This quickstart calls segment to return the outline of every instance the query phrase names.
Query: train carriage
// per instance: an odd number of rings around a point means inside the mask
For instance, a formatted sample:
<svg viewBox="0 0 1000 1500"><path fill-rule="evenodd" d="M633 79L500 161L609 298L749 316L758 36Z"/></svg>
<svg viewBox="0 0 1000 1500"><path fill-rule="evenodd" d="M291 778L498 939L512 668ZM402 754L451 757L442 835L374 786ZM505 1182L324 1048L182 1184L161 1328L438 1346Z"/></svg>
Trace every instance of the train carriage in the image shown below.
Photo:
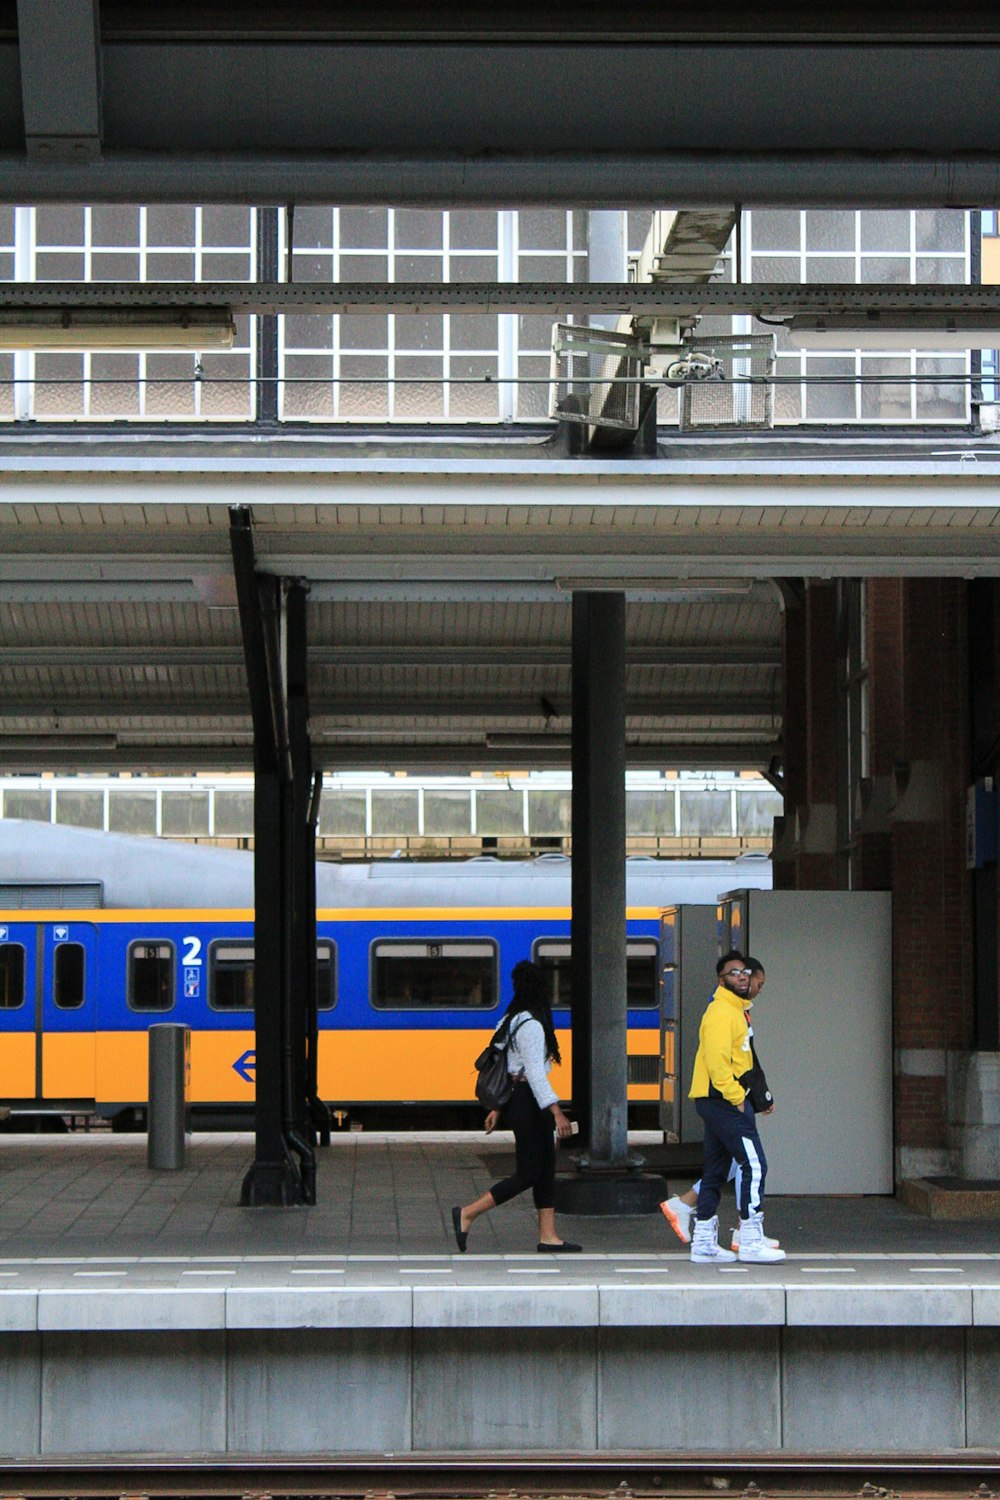
<svg viewBox="0 0 1000 1500"><path fill-rule="evenodd" d="M179 1022L191 1027L190 1103L203 1116L249 1116L254 1096L253 860L247 853L9 820L0 822L0 1099L17 1111L92 1112L121 1120L141 1118L147 1094L147 1029L157 1021ZM548 972L563 1062L552 1078L562 1097L571 1098L570 862L560 855L525 861L474 859L459 864L391 862L317 866L318 1084L323 1100L360 1119L469 1119L474 1083L473 1061L509 1001L509 971L522 958L535 958ZM732 886L770 886L769 862L746 856L738 861L629 861L627 883L629 1100L634 1107L657 1099L656 1055L659 1041L659 919L663 907L682 902L710 903Z"/></svg>

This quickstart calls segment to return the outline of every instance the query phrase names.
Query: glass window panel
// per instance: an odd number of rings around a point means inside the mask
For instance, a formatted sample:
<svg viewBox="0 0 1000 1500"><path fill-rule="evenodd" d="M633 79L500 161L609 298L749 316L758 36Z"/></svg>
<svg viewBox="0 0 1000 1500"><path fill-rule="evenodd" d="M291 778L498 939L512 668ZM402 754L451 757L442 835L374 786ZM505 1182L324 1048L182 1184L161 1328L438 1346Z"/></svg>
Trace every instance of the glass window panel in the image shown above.
<svg viewBox="0 0 1000 1500"><path fill-rule="evenodd" d="M0 280L14 280L14 257L13 253L5 253L0 253Z"/></svg>
<svg viewBox="0 0 1000 1500"><path fill-rule="evenodd" d="M449 275L452 282L471 283L496 281L498 272L496 256L472 255L451 255L449 263Z"/></svg>
<svg viewBox="0 0 1000 1500"><path fill-rule="evenodd" d="M626 967L627 1005L629 1009L657 1009L659 1004L659 947L656 939L630 939L627 944ZM554 1010L572 1010L571 965L571 943L567 940L539 939L533 944L532 958L542 969L548 982L550 1007Z"/></svg>
<svg viewBox="0 0 1000 1500"><path fill-rule="evenodd" d="M915 242L917 250L965 251L965 213L957 210L917 210L915 214Z"/></svg>
<svg viewBox="0 0 1000 1500"><path fill-rule="evenodd" d="M301 249L331 247L333 243L333 214L331 208L304 206L296 207L292 227L293 245L295 249Z"/></svg>
<svg viewBox="0 0 1000 1500"><path fill-rule="evenodd" d="M932 283L958 285L966 282L966 270L964 258L942 256L938 257L918 256L916 262L916 278L918 283Z"/></svg>
<svg viewBox="0 0 1000 1500"><path fill-rule="evenodd" d="M496 982L496 945L488 940L467 942L443 940L422 942L376 942L372 948L372 1005L379 1009L493 1009L497 1003Z"/></svg>
<svg viewBox="0 0 1000 1500"><path fill-rule="evenodd" d="M189 205L150 205L146 211L146 236L147 246L193 246L195 239L195 208Z"/></svg>
<svg viewBox="0 0 1000 1500"><path fill-rule="evenodd" d="M251 416L253 407L253 392L250 383L249 357L245 352L204 354L201 361L204 377L201 392L201 413L203 417L237 420Z"/></svg>
<svg viewBox="0 0 1000 1500"><path fill-rule="evenodd" d="M339 410L342 418L385 422L388 418L388 388L385 383L388 376L388 359L372 356L345 355L341 359L341 377L343 382L339 388ZM364 384L346 383L363 380Z"/></svg>
<svg viewBox="0 0 1000 1500"><path fill-rule="evenodd" d="M217 837L241 837L252 836L254 831L254 800L252 791L217 790L215 794L215 825L214 832Z"/></svg>
<svg viewBox="0 0 1000 1500"><path fill-rule="evenodd" d="M108 824L110 831L149 834L156 834L156 792L126 791L113 791L108 794L109 813Z"/></svg>
<svg viewBox="0 0 1000 1500"><path fill-rule="evenodd" d="M82 253L47 252L37 252L35 260L37 281L54 281L65 280L82 281L84 277L85 261Z"/></svg>
<svg viewBox="0 0 1000 1500"><path fill-rule="evenodd" d="M13 943L0 943L0 1010L11 1010L20 1008L25 1002L25 951L22 945Z"/></svg>
<svg viewBox="0 0 1000 1500"><path fill-rule="evenodd" d="M450 212L449 241L451 249L493 249L498 243L498 214L491 210L461 210Z"/></svg>
<svg viewBox="0 0 1000 1500"><path fill-rule="evenodd" d="M882 257L864 256L861 260L861 277L863 282L902 284L909 284L911 275L909 258L901 257Z"/></svg>
<svg viewBox="0 0 1000 1500"><path fill-rule="evenodd" d="M339 323L340 348L347 350L385 350L388 346L388 316L383 314L340 315Z"/></svg>
<svg viewBox="0 0 1000 1500"><path fill-rule="evenodd" d="M140 212L138 206L117 204L113 205L94 205L91 210L91 243L95 246L137 246L139 242L139 226Z"/></svg>
<svg viewBox="0 0 1000 1500"><path fill-rule="evenodd" d="M58 790L56 798L56 821L61 824L80 827L102 829L104 822L104 800L103 793L98 791L76 791Z"/></svg>
<svg viewBox="0 0 1000 1500"><path fill-rule="evenodd" d="M856 415L856 397L854 384L845 383L841 384L808 384L806 392L806 419L832 421L853 419ZM853 357L835 358L825 358L810 356L807 362L807 372L811 380L833 377L847 377L853 381L856 366Z"/></svg>
<svg viewBox="0 0 1000 1500"><path fill-rule="evenodd" d="M335 944L326 940L320 940L317 945L316 991L318 1011L330 1011L335 1007L337 999L337 953Z"/></svg>
<svg viewBox="0 0 1000 1500"><path fill-rule="evenodd" d="M11 383L14 371L14 361L11 355L0 354L0 416L7 418L13 417L14 411L13 387Z"/></svg>
<svg viewBox="0 0 1000 1500"><path fill-rule="evenodd" d="M521 355L518 360L518 376L524 383L517 386L517 412L519 419L543 419L548 417L550 394L549 380L552 366L548 357L529 357Z"/></svg>
<svg viewBox="0 0 1000 1500"><path fill-rule="evenodd" d="M91 357L90 414L95 417L135 416L139 414L139 355L123 354L101 354L95 352Z"/></svg>
<svg viewBox="0 0 1000 1500"><path fill-rule="evenodd" d="M417 209L396 209L394 217L395 248L418 249L439 249L443 243L443 216L440 211Z"/></svg>
<svg viewBox="0 0 1000 1500"><path fill-rule="evenodd" d="M193 381L195 360L193 356L178 353L174 354L149 354L146 358L146 371L147 383L145 391L146 414L150 416L170 417L193 416L195 410Z"/></svg>
<svg viewBox="0 0 1000 1500"><path fill-rule="evenodd" d="M285 382L282 389L282 410L285 418L300 418L304 420L332 420L335 414L332 354L321 356L287 355L284 364Z"/></svg>
<svg viewBox="0 0 1000 1500"><path fill-rule="evenodd" d="M207 836L209 832L209 795L207 791L165 791L161 792L161 827L163 835L186 836Z"/></svg>
<svg viewBox="0 0 1000 1500"><path fill-rule="evenodd" d="M324 790L321 798L319 818L319 833L324 836L340 836L363 837L366 831L366 798L364 792L348 793L337 790Z"/></svg>
<svg viewBox="0 0 1000 1500"><path fill-rule="evenodd" d="M207 281L244 281L251 278L251 262L249 254L213 252L203 252L202 261L202 280Z"/></svg>
<svg viewBox="0 0 1000 1500"><path fill-rule="evenodd" d="M567 215L564 209L522 210L518 213L518 245L522 253L526 250L556 250L565 249L567 244Z"/></svg>
<svg viewBox="0 0 1000 1500"><path fill-rule="evenodd" d="M394 281L402 283L443 282L443 263L439 256L397 253L394 262Z"/></svg>
<svg viewBox="0 0 1000 1500"><path fill-rule="evenodd" d="M424 832L430 836L457 836L468 835L471 830L471 796L467 791L424 791Z"/></svg>
<svg viewBox="0 0 1000 1500"><path fill-rule="evenodd" d="M332 314L287 315L281 319L285 347L297 349L321 349L328 350L332 347L333 323Z"/></svg>
<svg viewBox="0 0 1000 1500"><path fill-rule="evenodd" d="M298 283L310 283L320 281L328 281L332 279L332 258L326 255L295 253L293 257L293 280ZM345 267L341 280L358 280L363 278L355 276L348 277Z"/></svg>
<svg viewBox="0 0 1000 1500"><path fill-rule="evenodd" d="M444 334L442 315L406 315L395 315L394 324L395 349L419 351L430 350L438 351L442 349Z"/></svg>
<svg viewBox="0 0 1000 1500"><path fill-rule="evenodd" d="M252 941L213 941L209 946L208 981L208 1002L210 1009L218 1011L252 1011L254 1002L254 949Z"/></svg>
<svg viewBox="0 0 1000 1500"><path fill-rule="evenodd" d="M773 829L773 818L782 815L784 803L780 794L774 791L761 791L737 792L737 831L739 835L756 837L771 836Z"/></svg>
<svg viewBox="0 0 1000 1500"><path fill-rule="evenodd" d="M0 208L0 243L13 244L15 219L13 205L3 204Z"/></svg>
<svg viewBox="0 0 1000 1500"><path fill-rule="evenodd" d="M548 255L520 254L517 259L518 280L522 282L544 282L563 283L567 281L566 260L564 256Z"/></svg>
<svg viewBox="0 0 1000 1500"><path fill-rule="evenodd" d="M85 213L83 205L61 204L37 205L35 213L35 233L36 245L54 245L71 246L83 244L85 233Z"/></svg>
<svg viewBox="0 0 1000 1500"><path fill-rule="evenodd" d="M863 251L880 251L908 253L910 248L910 212L905 210L865 210L860 215L860 246Z"/></svg>
<svg viewBox="0 0 1000 1500"><path fill-rule="evenodd" d="M192 282L195 278L195 261L193 253L161 253L151 252L147 254L145 275L147 281L167 281Z"/></svg>
<svg viewBox="0 0 1000 1500"><path fill-rule="evenodd" d="M794 210L774 210L754 209L749 217L754 251L778 250L793 251L800 247L801 221L799 212Z"/></svg>
<svg viewBox="0 0 1000 1500"><path fill-rule="evenodd" d="M862 361L862 374L879 376L879 384L866 384L861 386L861 414L864 419L881 421L911 420L911 388L908 380L897 383L889 383L890 376L909 377L910 363L908 358L874 358L863 356Z"/></svg>
<svg viewBox="0 0 1000 1500"><path fill-rule="evenodd" d="M570 790L528 790L528 826L532 835L569 835L572 830L572 795Z"/></svg>
<svg viewBox="0 0 1000 1500"><path fill-rule="evenodd" d="M752 281L760 283L799 283L802 264L797 256L777 256L753 254L752 259Z"/></svg>
<svg viewBox="0 0 1000 1500"><path fill-rule="evenodd" d="M51 796L48 790L13 790L9 789L4 792L3 806L5 818L50 822L51 810Z"/></svg>
<svg viewBox="0 0 1000 1500"><path fill-rule="evenodd" d="M732 835L730 795L727 791L705 790L680 793L680 834L685 835L707 837L728 836Z"/></svg>
<svg viewBox="0 0 1000 1500"><path fill-rule="evenodd" d="M502 835L518 835L524 832L523 794L519 791L500 791L476 792L476 818L478 834L491 836Z"/></svg>
<svg viewBox="0 0 1000 1500"><path fill-rule="evenodd" d="M35 354L35 371L34 410L36 416L81 416L84 409L84 397L82 381L84 363L82 354L39 354Z"/></svg>
<svg viewBox="0 0 1000 1500"><path fill-rule="evenodd" d="M801 361L799 355L785 358L777 357L775 367L775 375L790 383L776 383L774 390L774 410L776 422L797 422L802 420L802 389L800 384L790 382L798 379L801 373Z"/></svg>
<svg viewBox="0 0 1000 1500"><path fill-rule="evenodd" d="M450 390L450 408L452 416L458 420L496 421L498 412L497 363L496 358L479 358L453 355L450 362L450 369L453 380L474 381L476 384L452 384Z"/></svg>
<svg viewBox="0 0 1000 1500"><path fill-rule="evenodd" d="M344 248L361 247L383 248L388 243L388 214L384 208L370 207L340 208L339 217L340 244Z"/></svg>
<svg viewBox="0 0 1000 1500"><path fill-rule="evenodd" d="M495 316L472 314L451 314L449 322L449 338L450 348L454 350L477 351L496 351L498 347L498 321Z"/></svg>
<svg viewBox="0 0 1000 1500"><path fill-rule="evenodd" d="M220 205L202 207L202 246L242 246L251 244L251 210L245 207Z"/></svg>
<svg viewBox="0 0 1000 1500"><path fill-rule="evenodd" d="M520 350L547 351L551 349L552 330L554 319L550 316L527 315L518 317L518 346Z"/></svg>
<svg viewBox="0 0 1000 1500"><path fill-rule="evenodd" d="M411 836L418 834L418 792L414 790L391 791L387 790L373 790L372 795L372 831L374 835L389 836Z"/></svg>
<svg viewBox="0 0 1000 1500"><path fill-rule="evenodd" d="M376 255L346 254L341 256L341 282L388 282L388 259L386 255Z"/></svg>
<svg viewBox="0 0 1000 1500"><path fill-rule="evenodd" d="M855 251L855 215L853 211L810 211L806 213L805 245L807 252L824 251ZM797 240L797 233L794 242L780 248L793 248Z"/></svg>
<svg viewBox="0 0 1000 1500"><path fill-rule="evenodd" d="M170 1011L175 1002L174 960L174 947L172 943L160 941L140 941L130 944L128 952L128 972L127 1003L131 1010L144 1013Z"/></svg>
<svg viewBox="0 0 1000 1500"><path fill-rule="evenodd" d="M670 789L661 791L627 791L626 796L626 832L631 835L673 835L675 831L674 791Z"/></svg>
<svg viewBox="0 0 1000 1500"><path fill-rule="evenodd" d="M95 281L137 281L139 277L139 253L128 254L120 252L116 253L100 252L95 251L92 256L90 280Z"/></svg>
<svg viewBox="0 0 1000 1500"><path fill-rule="evenodd" d="M572 227L572 244L574 249L584 251L588 250L589 234L589 223L587 211L577 210L571 213Z"/></svg>
<svg viewBox="0 0 1000 1500"><path fill-rule="evenodd" d="M814 284L819 283L852 283L856 282L855 262L853 257L825 256L808 256L806 262L806 282Z"/></svg>
<svg viewBox="0 0 1000 1500"><path fill-rule="evenodd" d="M416 421L442 420L444 415L443 388L440 382L443 376L443 359L429 357L413 358L397 355L395 367L397 379L394 396L394 408L397 419Z"/></svg>
<svg viewBox="0 0 1000 1500"><path fill-rule="evenodd" d="M955 358L917 358L916 371L918 376L943 377L936 383L918 385L917 413L920 418L931 419L964 420L967 413L967 388L964 382L964 362ZM949 374L957 378L951 381L945 379Z"/></svg>
<svg viewBox="0 0 1000 1500"><path fill-rule="evenodd" d="M643 249L652 221L652 210L629 210L627 214L627 237L628 253L637 254Z"/></svg>
<svg viewBox="0 0 1000 1500"><path fill-rule="evenodd" d="M74 1010L82 1008L85 998L85 951L83 945L75 942L58 943L54 950L53 979L53 999L55 1007L61 1010Z"/></svg>

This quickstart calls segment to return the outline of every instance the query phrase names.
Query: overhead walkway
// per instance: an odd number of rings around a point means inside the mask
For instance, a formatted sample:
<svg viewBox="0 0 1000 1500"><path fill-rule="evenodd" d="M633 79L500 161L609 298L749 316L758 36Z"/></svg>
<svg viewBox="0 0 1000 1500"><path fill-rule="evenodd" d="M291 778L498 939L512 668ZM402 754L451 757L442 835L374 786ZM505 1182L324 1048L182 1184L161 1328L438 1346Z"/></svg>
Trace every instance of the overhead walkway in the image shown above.
<svg viewBox="0 0 1000 1500"><path fill-rule="evenodd" d="M0 1449L19 1458L105 1453L234 1454L663 1451L922 1452L1000 1448L994 1374L1000 1331L1000 1263L994 1222L949 1225L912 1214L891 1199L777 1199L767 1218L790 1252L781 1267L695 1267L662 1220L567 1220L585 1253L565 1260L536 1255L531 1204L514 1202L477 1225L463 1257L450 1239L450 1204L480 1192L506 1167L510 1138L340 1135L320 1158L320 1206L288 1213L236 1208L249 1137L196 1137L182 1172L152 1174L145 1167L145 1137L5 1137L0 1144L0 1346L6 1373L0 1411Z"/></svg>

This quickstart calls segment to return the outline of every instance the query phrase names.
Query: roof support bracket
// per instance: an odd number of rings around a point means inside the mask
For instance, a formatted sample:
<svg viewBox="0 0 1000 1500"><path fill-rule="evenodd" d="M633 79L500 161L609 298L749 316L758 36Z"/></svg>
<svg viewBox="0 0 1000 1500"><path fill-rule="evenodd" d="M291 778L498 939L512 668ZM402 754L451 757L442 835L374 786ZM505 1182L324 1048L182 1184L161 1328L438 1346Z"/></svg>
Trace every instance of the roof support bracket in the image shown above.
<svg viewBox="0 0 1000 1500"><path fill-rule="evenodd" d="M57 16L46 0L18 0L17 9L20 66L26 153L29 161L65 164L98 160L101 154L102 132L101 56L98 0L60 0Z"/></svg>

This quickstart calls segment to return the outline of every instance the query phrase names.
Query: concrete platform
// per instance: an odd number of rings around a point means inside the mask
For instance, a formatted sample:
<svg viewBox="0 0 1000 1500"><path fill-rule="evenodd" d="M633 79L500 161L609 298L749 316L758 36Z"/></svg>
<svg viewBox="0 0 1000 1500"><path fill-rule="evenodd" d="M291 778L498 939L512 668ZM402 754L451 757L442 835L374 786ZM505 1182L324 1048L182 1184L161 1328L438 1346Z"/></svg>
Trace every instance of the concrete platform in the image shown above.
<svg viewBox="0 0 1000 1500"><path fill-rule="evenodd" d="M300 1454L468 1451L871 1452L1000 1449L995 1373L1000 1352L1000 1253L996 1223L946 1224L915 1214L890 1199L775 1200L767 1222L790 1256L778 1267L695 1267L661 1218L564 1221L586 1252L562 1259L538 1256L531 1204L511 1203L476 1226L464 1257L451 1242L450 1205L480 1192L503 1170L510 1143L503 1139L340 1136L320 1158L320 1203L315 1209L247 1210L234 1206L250 1149L249 1137L196 1137L182 1173L147 1172L144 1137L0 1138L0 1452L17 1458L98 1453Z"/></svg>

